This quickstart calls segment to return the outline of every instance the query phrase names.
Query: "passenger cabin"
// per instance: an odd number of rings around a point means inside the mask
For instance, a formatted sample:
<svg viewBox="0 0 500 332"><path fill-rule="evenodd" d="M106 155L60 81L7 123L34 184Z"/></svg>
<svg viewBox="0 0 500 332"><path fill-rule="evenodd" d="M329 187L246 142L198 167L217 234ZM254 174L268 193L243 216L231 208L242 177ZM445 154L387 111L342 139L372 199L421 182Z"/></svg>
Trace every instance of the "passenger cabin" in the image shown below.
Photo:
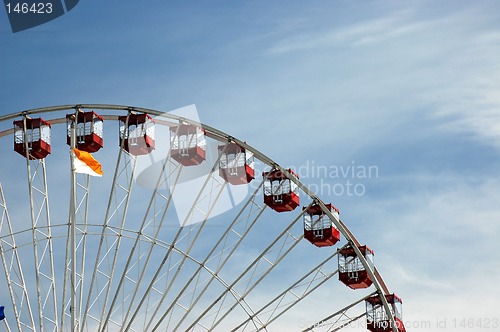
<svg viewBox="0 0 500 332"><path fill-rule="evenodd" d="M304 226L304 237L313 244L318 247L332 246L340 240L340 233L328 215L323 211L318 203L314 203L308 207L303 207L304 212L303 216ZM331 204L325 204L326 207L337 221L339 220L339 210Z"/></svg>
<svg viewBox="0 0 500 332"><path fill-rule="evenodd" d="M170 127L171 143L171 158L175 160L184 166L191 166L200 164L206 159L206 145L205 132L201 127L189 124L182 124L178 126Z"/></svg>
<svg viewBox="0 0 500 332"><path fill-rule="evenodd" d="M219 175L227 182L236 185L246 184L253 180L255 171L254 168L254 158L252 153L246 150L235 143L230 143L218 147L220 157L219 162Z"/></svg>
<svg viewBox="0 0 500 332"><path fill-rule="evenodd" d="M93 111L85 112L79 111L76 113L66 114L67 130L67 144L71 146L71 139L72 125L75 121L76 127L76 137L75 148L91 153L97 152L99 150L103 147L103 118Z"/></svg>
<svg viewBox="0 0 500 332"><path fill-rule="evenodd" d="M352 289L368 288L372 285L372 281L367 270L365 268L360 259L351 245L348 245L338 251L339 280ZM358 249L366 260L371 270L374 271L374 263L373 259L374 253L371 249L366 246L360 246Z"/></svg>
<svg viewBox="0 0 500 332"><path fill-rule="evenodd" d="M119 116L119 143L121 147L123 143L123 149L132 155L146 155L155 149L155 122L153 118L147 114L138 114L132 113L127 116Z"/></svg>
<svg viewBox="0 0 500 332"><path fill-rule="evenodd" d="M37 159L42 159L51 153L51 124L41 118L37 118L33 119L29 117L26 117L22 120L13 121L14 127L14 150L23 156L32 160Z"/></svg>
<svg viewBox="0 0 500 332"><path fill-rule="evenodd" d="M399 332L406 332L402 318L402 300L394 294L385 295L394 319L394 323L390 321L382 303L381 297L378 295L374 295L366 299L367 329L373 332L392 332L394 325Z"/></svg>
<svg viewBox="0 0 500 332"><path fill-rule="evenodd" d="M263 189L264 193L264 203L277 212L293 211L299 204L299 187L282 172L278 169L268 172L263 172L264 181L264 185ZM294 177L298 179L298 175L290 169L286 170Z"/></svg>

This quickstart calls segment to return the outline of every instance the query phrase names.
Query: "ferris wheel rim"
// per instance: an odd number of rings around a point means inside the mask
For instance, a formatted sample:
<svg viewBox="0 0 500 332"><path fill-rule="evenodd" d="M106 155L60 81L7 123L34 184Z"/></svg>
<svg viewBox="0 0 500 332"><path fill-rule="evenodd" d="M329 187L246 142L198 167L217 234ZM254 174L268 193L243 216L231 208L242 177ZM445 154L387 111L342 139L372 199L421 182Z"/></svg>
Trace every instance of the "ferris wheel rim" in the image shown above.
<svg viewBox="0 0 500 332"><path fill-rule="evenodd" d="M256 158L273 169L281 171L286 177L292 181L308 196L316 203L320 206L323 211L334 223L349 244L351 244L354 250L366 268L368 264L359 250L360 243L354 235L349 229L340 219L336 223L336 220L329 209L325 205L323 201L296 177L292 176L288 169L282 166L266 155L244 141L206 124L166 112L153 109L133 106L109 104L69 104L67 105L61 105L30 109L0 116L0 123L20 117L69 110L90 109L116 111L137 112L157 116L165 117L173 121L172 124L184 123L201 126L205 132L207 136L221 142L232 142L253 153ZM366 270L372 279L377 293L380 297L385 310L391 321L395 321L385 296L390 293L377 269L372 270L368 268ZM6 130L0 133L0 137L11 134L13 130ZM103 115L104 118L115 120L119 117L112 115ZM61 119L57 119L54 123L62 123ZM187 254L187 258L195 260ZM393 327L394 332L397 332L397 328Z"/></svg>

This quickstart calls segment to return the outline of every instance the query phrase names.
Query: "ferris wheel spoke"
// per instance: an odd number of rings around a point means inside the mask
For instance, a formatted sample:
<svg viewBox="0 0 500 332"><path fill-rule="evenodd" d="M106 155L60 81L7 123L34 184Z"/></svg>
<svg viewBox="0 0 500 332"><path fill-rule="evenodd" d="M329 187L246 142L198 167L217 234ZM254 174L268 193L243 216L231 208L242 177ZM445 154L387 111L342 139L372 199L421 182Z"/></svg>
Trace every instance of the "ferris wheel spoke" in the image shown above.
<svg viewBox="0 0 500 332"><path fill-rule="evenodd" d="M27 288L16 242L12 226L9 215L2 185L0 184L0 255L2 259L2 263L6 276L9 293L13 305L14 317L15 315L18 330L21 331L24 327L35 332L35 325Z"/></svg>
<svg viewBox="0 0 500 332"><path fill-rule="evenodd" d="M145 240L146 248L139 247L138 254L138 262L135 269L130 269L123 274L129 279L128 275L133 272L137 275L138 285L132 289L132 296L128 298L129 305L126 305L127 309L123 314L121 328L124 328L130 314L134 315L130 322L132 322L138 314L140 308L145 300L150 301L151 293L151 289L157 293L163 293L152 286L145 290L144 294L135 311L133 311L135 300L142 288L138 286L143 283L144 275L148 270L148 266L151 261L151 257L158 244L159 238L159 234L165 221L167 213L171 204L173 194L181 173L182 167L172 163L169 157L170 151L163 163L162 170L159 177L162 181L157 183L152 198L153 203L144 215L143 223L140 231L137 233L136 242L141 238ZM170 178L175 174L169 196L164 194L159 189L165 185L165 180ZM145 310L145 316L148 312L149 305ZM168 176L163 176L164 172L168 172ZM133 329L129 324L126 329ZM169 252L172 247L168 244ZM160 270L159 268L156 273Z"/></svg>
<svg viewBox="0 0 500 332"><path fill-rule="evenodd" d="M170 151L164 163L162 174L167 168L169 175L164 178L168 179L176 172L175 179L171 185L170 195L164 195L157 189L155 193L165 204L154 204L151 210L152 216L145 224L140 234L149 241L149 247L144 261L144 265L140 267L140 275L139 280L142 282L152 255L159 238L159 233L164 222L171 203L174 192L181 174L182 169L181 165L173 165L169 157ZM131 323L138 314L141 307L145 301L150 301L150 295L151 288L159 294L163 293L154 288L154 280L145 292L134 312L132 304L129 306L122 322L127 322L130 314L134 315L133 316L128 324L124 323L122 327L130 328ZM139 287L135 287L132 298L130 302L133 303L139 291ZM166 255L168 256L173 247L169 245L168 250ZM152 235L148 235L148 226L152 231ZM158 273L162 269L160 268L155 272ZM148 218L146 213L144 221ZM176 237L181 233L180 229ZM148 312L146 308L145 316ZM157 302L155 307L158 307Z"/></svg>
<svg viewBox="0 0 500 332"><path fill-rule="evenodd" d="M192 205L183 221L181 223L181 227L201 221L202 228L209 217L218 199L227 183L221 180L217 177L215 172L218 167L221 158L228 145L229 144L225 144L221 152L218 156L209 173L205 178L205 180L194 200ZM201 215L199 221L195 219L197 216L196 212ZM216 191L215 200L213 194ZM176 241L172 242L176 244Z"/></svg>
<svg viewBox="0 0 500 332"><path fill-rule="evenodd" d="M75 177L75 187L71 197L74 197L75 204L74 211L70 211L67 235L64 277L61 318L61 330L66 324L66 318L74 317L74 321L71 322L72 327L75 331L79 330L82 322L84 281L85 272L87 233L89 208L90 176L80 174ZM74 236L75 246L72 246L72 223L75 223L75 232ZM75 258L74 264L71 260ZM73 257L73 249L75 252Z"/></svg>
<svg viewBox="0 0 500 332"><path fill-rule="evenodd" d="M111 284L119 255L120 246L131 193L132 184L135 167L135 159L120 150L116 165L110 192L111 191L104 217L104 221L102 226L101 237L97 251L93 274L90 281L89 292L83 313L83 320L80 331L87 323L87 317L91 318L95 315L89 315L90 312L103 312L106 307L106 300L111 290ZM96 323L102 324L102 320L97 320Z"/></svg>
<svg viewBox="0 0 500 332"><path fill-rule="evenodd" d="M266 322L262 328L270 325L275 320L281 316L297 304L338 273L338 269L331 271L331 260L336 257L338 252L336 251L310 270L282 292L266 304L256 311L254 315L250 317L232 330L235 331L245 326L248 322L256 317L262 317L260 318ZM265 320L263 316L266 316Z"/></svg>
<svg viewBox="0 0 500 332"><path fill-rule="evenodd" d="M108 309L104 304L101 317L106 317L100 324L99 330L105 330L106 326L112 315L115 311L115 307L120 291L125 294L124 283L133 279L127 276L132 273L139 275L148 267L148 260L143 259L145 255L141 253L140 240L147 237L148 232L152 229L152 233L155 234L155 230L160 230L162 224L165 218L165 212L158 222L158 216L167 210L171 200L172 192L168 195L163 194L160 189L164 187L168 178L177 171L180 173L179 166L172 163L169 157L171 151L169 151L166 158L163 160L161 170L159 174L147 207L145 210L143 219L132 246L128 248L127 260L121 274L112 300ZM127 291L129 295L137 290L138 286L132 285L131 289ZM136 256L136 263L132 265L132 259ZM105 296L105 304L107 304L109 294ZM125 308L126 304L123 300L121 306ZM127 300L132 297L128 296ZM131 268L135 266L135 270ZM151 244L153 247L154 241ZM110 284L107 288L110 289ZM156 235L152 237L155 239Z"/></svg>
<svg viewBox="0 0 500 332"><path fill-rule="evenodd" d="M248 294L276 265L280 261L295 247L302 238L302 236L295 238L292 235L293 241L288 241L290 237L290 233L289 232L294 225L302 216L304 212L302 212L295 218L290 223L272 243L260 253L256 259L229 285L227 289L220 294L193 322L186 330L190 330L206 315L214 308L221 298L223 298L230 290L238 288L236 287L245 282L245 277L247 283L246 290L241 294L241 298L236 301L226 313L224 317L238 304L238 300L244 299ZM266 256L277 249L280 254L273 259L268 259ZM261 275L251 286L251 282L257 274ZM266 265L262 270L257 273L259 265ZM220 323L221 319L212 326L213 329ZM265 261L267 263L260 264Z"/></svg>
<svg viewBox="0 0 500 332"><path fill-rule="evenodd" d="M195 246L198 239L218 200L225 188L226 182L221 183L215 176L215 171L218 165L220 159L220 155L212 167L195 199L191 208L181 225L182 226L177 233L172 243L171 248L167 251L152 278L131 318L125 329L127 329L134 320L143 304L149 298L151 290L157 282L163 268L174 246L179 250L180 242L187 243L186 248L183 252L183 256L174 274L169 281L166 289L161 298L165 298L173 286L177 278L181 273L183 267L191 251ZM187 222L193 216L195 209L203 212L203 219L193 227L192 220L189 226L185 226ZM202 208L197 208L199 204L207 204L205 212ZM193 237L190 236L194 229L197 229ZM145 270L144 268L140 278L142 279ZM159 234L155 234L155 239ZM188 241L183 240L188 238ZM180 235L186 233L182 236Z"/></svg>
<svg viewBox="0 0 500 332"><path fill-rule="evenodd" d="M57 318L57 306L53 255L52 246L52 239L50 223L50 216L45 163L45 159L37 159L31 160L28 152L26 156L28 177L28 187L30 202L34 260L36 269L35 274L35 281L37 289L38 309L38 325L41 330L58 331Z"/></svg>
<svg viewBox="0 0 500 332"><path fill-rule="evenodd" d="M287 233L282 242L277 247L267 252L274 255L276 251L279 254L272 258L264 256L262 258L255 266L252 270L251 274L246 278L242 279L242 283L245 288L238 299L235 300L233 304L229 307L211 327L212 330L219 325L233 310L240 302L245 300L251 293L268 275L295 247L302 239L302 236L297 237L288 232ZM237 284L230 288L238 289L239 285ZM253 315L253 311L249 310L248 316Z"/></svg>
<svg viewBox="0 0 500 332"><path fill-rule="evenodd" d="M188 312L194 307L207 290L218 274L229 260L233 254L255 224L262 214L265 208L256 203L256 194L262 189L263 181L261 183L226 229L219 239L213 243L214 245L195 271L173 299L156 324L156 326L159 326L175 306L180 306L179 301L188 290L191 289L192 295L188 304L184 306ZM209 269L214 271L206 281L204 286L198 294L196 291L199 287L199 280L203 269ZM149 328L158 312L159 308L157 306L147 326ZM189 287L196 278L195 287ZM167 294L165 293L160 303L164 302ZM214 267L210 267L213 261Z"/></svg>
<svg viewBox="0 0 500 332"><path fill-rule="evenodd" d="M328 272L320 270L316 270L314 274L308 275L310 279L302 283L296 284L288 289L282 299L276 303L275 307L269 312L269 316L265 322L265 326L261 330L268 326L290 310L291 309L305 299L339 272L338 271ZM290 296L290 300L286 298Z"/></svg>
<svg viewBox="0 0 500 332"><path fill-rule="evenodd" d="M348 305L331 314L305 329L301 332L313 331L318 328L328 326L331 328L327 331L336 331L347 327L353 322L366 315L365 311L361 314L356 313L353 315L348 315L349 311L360 304L373 295L377 294L376 291L359 299L354 301Z"/></svg>
<svg viewBox="0 0 500 332"><path fill-rule="evenodd" d="M339 326L335 326L334 324L331 324L331 328L326 332L335 332L345 328L353 323L366 316L366 312L364 312L356 316L350 317L347 319L341 324L336 324Z"/></svg>

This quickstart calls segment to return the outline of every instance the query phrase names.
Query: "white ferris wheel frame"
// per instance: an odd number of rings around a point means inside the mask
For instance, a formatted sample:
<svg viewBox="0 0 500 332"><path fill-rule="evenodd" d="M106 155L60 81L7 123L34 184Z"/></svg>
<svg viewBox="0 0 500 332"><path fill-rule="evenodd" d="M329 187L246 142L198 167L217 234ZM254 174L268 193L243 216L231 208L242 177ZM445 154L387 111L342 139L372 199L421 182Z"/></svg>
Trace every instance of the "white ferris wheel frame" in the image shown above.
<svg viewBox="0 0 500 332"><path fill-rule="evenodd" d="M83 266L77 267L76 251L81 250L85 251L86 236L77 238L75 217L77 212L85 215L88 211L88 184L73 181L72 195L67 238L66 266L71 266L67 276L65 271L62 306L57 304L56 286L55 282L51 227L44 159L34 161L26 157L32 226L28 231L32 233L36 272L37 294L36 308L32 307L17 248L16 236L12 231L7 205L1 183L0 188L0 245L3 267L6 274L10 296L13 303L16 326L18 330L45 330L62 331L65 325L70 324L72 331L83 330L87 319L86 313L92 303L84 303L83 284ZM320 198L298 179L276 162L245 142L207 125L169 113L145 108L119 105L97 104L74 104L31 109L7 115L0 116L0 123L22 117L61 111L96 110L144 113L154 116L161 116L161 120L157 121L157 125L174 126L182 123L201 126L207 137L223 143L235 143L253 154L256 159L272 168L280 171L317 204L330 219L354 250L373 283L375 290L371 293L319 321L325 322L335 318L372 295L378 294L394 332L398 332L395 320L386 297L389 291L377 269L371 267L358 247L362 245L340 219L336 219ZM319 270L323 264L337 255L335 251L331 256L310 271L257 311L253 311L244 299L244 294L239 294L231 289L239 279L230 284L219 278L218 282L226 286L227 294L240 298L235 304L239 305L248 313L248 318L233 330L253 324L256 330L267 330L268 322L259 322L259 315ZM99 330L105 331L112 315L118 292L111 294L111 287L107 287ZM122 187L125 193L123 197L122 205L112 211L109 205L106 216L120 212L124 220L130 202L128 192L132 185L131 181L128 187ZM126 157L122 145L116 167L111 195L115 194L117 178L124 168L130 167L130 160L126 161L121 170L120 159ZM118 232L122 236L133 237L135 232L109 225L103 225L101 243L106 231ZM176 251L187 260L193 259L189 253L175 247L175 242L171 244L163 243L158 239L153 239L157 245L168 247L168 252ZM128 329L138 312L126 312L124 329ZM0 130L0 138L14 134L14 129ZM47 120L50 124L59 124L66 123L66 118ZM249 205L261 188L262 182L240 213ZM52 318L47 318L43 312L48 305L53 313ZM101 115L103 119L117 121L118 115ZM199 316L202 317L216 305L217 300ZM313 324L303 331L313 331L319 324ZM80 309L79 313L72 309L70 315L66 314L67 307ZM137 283L141 283L146 269L144 268ZM322 284L319 283L305 294L311 293ZM161 321L154 326L148 323L148 328L157 329ZM303 214L299 214L289 227L296 223ZM214 280L218 278L217 271L211 271ZM199 323L195 320L188 329L192 329ZM253 265L239 276L243 278ZM366 314L351 318L351 321L357 320ZM230 232L236 218L225 232ZM126 282L124 272L119 282ZM148 292L154 287L154 283L150 283ZM138 310L145 300L144 295L139 305ZM275 320L290 308L285 308ZM10 332L11 328L5 320L5 325ZM202 270L204 262L197 262ZM279 264L279 258L272 264ZM108 310L108 300L112 301ZM286 235L286 228L281 235ZM134 258L132 253L128 259ZM96 281L92 278L91 285ZM173 302L167 312L173 307ZM78 231L85 232L85 228ZM94 286L90 286L91 293Z"/></svg>

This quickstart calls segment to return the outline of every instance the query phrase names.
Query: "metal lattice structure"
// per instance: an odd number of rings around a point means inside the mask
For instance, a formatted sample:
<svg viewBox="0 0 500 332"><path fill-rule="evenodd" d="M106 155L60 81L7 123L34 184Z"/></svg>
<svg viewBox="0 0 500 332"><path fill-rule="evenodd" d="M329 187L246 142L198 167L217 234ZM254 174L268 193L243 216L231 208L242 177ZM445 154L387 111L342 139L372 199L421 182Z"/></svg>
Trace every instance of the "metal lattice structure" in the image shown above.
<svg viewBox="0 0 500 332"><path fill-rule="evenodd" d="M378 294L386 319L395 322L394 314L386 298L389 292L381 276L359 251L360 244L345 224L313 193L285 168L244 142L207 125L172 114L144 108L114 105L66 105L29 110L0 117L0 243L2 284L6 285L0 292L0 304L5 306L5 317L0 326L8 331L279 331L283 330L312 331L336 331L365 320L365 300ZM251 156L256 169L281 171L298 189L303 207L318 204L342 235L342 241L336 247L316 248L304 239L302 220L304 209L279 214L264 204L262 195L265 178L242 178L239 192L218 173L221 157L230 145L232 150L236 145ZM164 143L157 133L186 125L199 126L207 138L205 172L192 176L199 160L186 167L171 157L171 146L162 159L151 163L150 168L139 169L149 155L134 156L124 149L124 140L118 140L119 120L122 132L131 114L146 114L156 121L156 147ZM98 112L105 123L106 146L96 156L106 170L102 179L72 172L65 137L66 114L88 109ZM40 115L52 126L52 154L43 159L30 158L30 148L25 138L25 159L12 150L13 133L12 121ZM373 282L370 288L352 291L338 281L338 248L351 246ZM187 192L193 200L188 207L182 206L182 198ZM149 175L147 187L139 185L139 177ZM185 180L196 178L197 186ZM360 324L359 330L366 330L366 324ZM224 156L223 164L228 166L229 160ZM118 141L113 147L110 136ZM399 332L395 324L389 330Z"/></svg>

